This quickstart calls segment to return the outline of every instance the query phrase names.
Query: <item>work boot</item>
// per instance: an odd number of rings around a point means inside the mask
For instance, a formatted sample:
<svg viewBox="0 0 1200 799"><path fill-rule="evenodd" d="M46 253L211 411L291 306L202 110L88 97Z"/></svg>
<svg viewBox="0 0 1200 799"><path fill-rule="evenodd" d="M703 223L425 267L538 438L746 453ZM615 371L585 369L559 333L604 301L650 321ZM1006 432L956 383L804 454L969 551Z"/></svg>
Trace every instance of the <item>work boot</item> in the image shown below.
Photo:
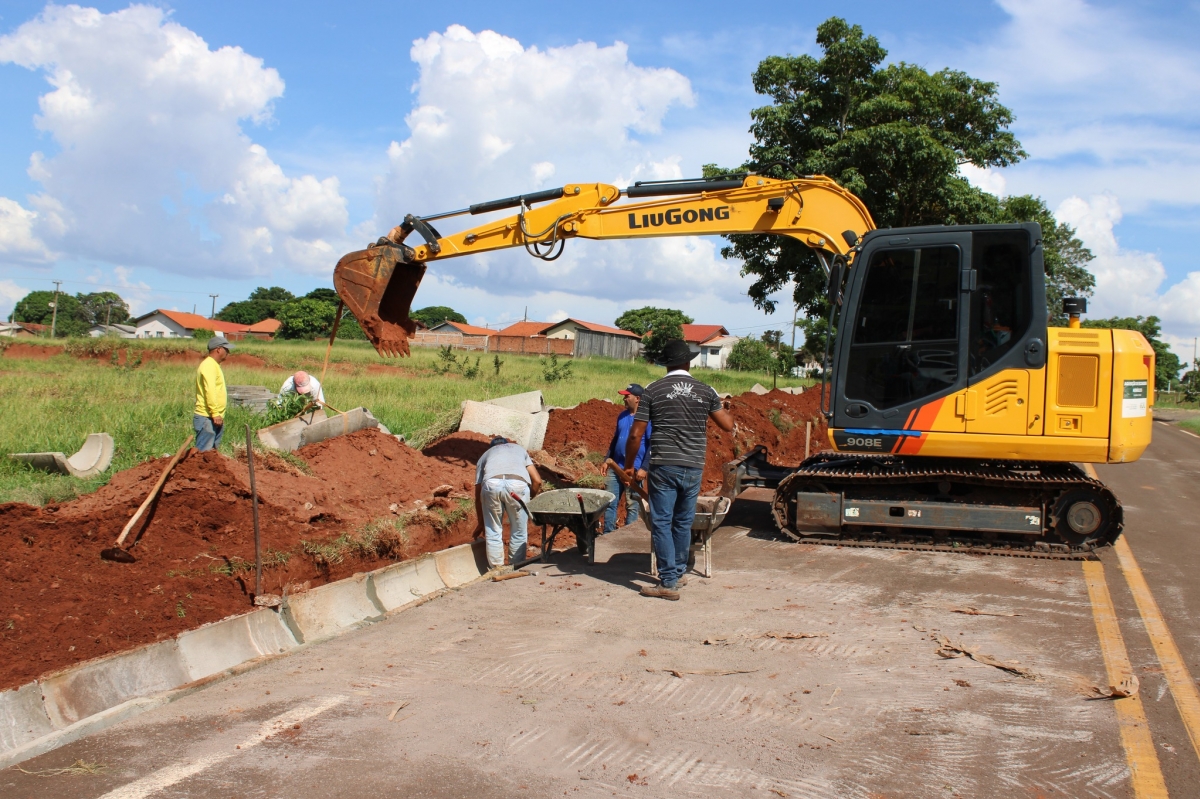
<svg viewBox="0 0 1200 799"><path fill-rule="evenodd" d="M679 592L674 589L661 586L643 586L640 590L640 594L643 596L658 598L674 601L679 600L680 596Z"/></svg>
<svg viewBox="0 0 1200 799"><path fill-rule="evenodd" d="M687 575L684 575L677 579L676 586L677 588L687 586L689 579Z"/></svg>

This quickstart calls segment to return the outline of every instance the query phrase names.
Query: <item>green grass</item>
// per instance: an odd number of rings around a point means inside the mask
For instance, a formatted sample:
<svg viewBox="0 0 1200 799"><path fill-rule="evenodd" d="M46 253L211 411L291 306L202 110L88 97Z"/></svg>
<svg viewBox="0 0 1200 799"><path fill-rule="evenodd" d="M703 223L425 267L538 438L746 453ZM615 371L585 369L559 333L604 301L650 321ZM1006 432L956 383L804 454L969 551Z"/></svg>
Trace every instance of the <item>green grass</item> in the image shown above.
<svg viewBox="0 0 1200 799"><path fill-rule="evenodd" d="M105 474L88 481L37 472L6 457L0 457L0 503L15 501L36 504L65 500L99 488L114 474L152 457L173 454L191 432L195 366L183 363L164 363L137 357L148 351L202 351L202 342L139 340L84 339L66 341L67 352L45 360L0 357L0 392L7 412L0 416L0 453L48 451L76 452L90 432L108 432L117 444L113 464ZM662 376L665 370L646 363L596 359L575 360L571 379L547 383L538 357L502 354L503 365L497 377L487 356L479 378L439 373L436 349L415 348L411 358L382 360L367 342L339 342L334 346L324 387L327 401L342 411L364 405L392 431L416 440L429 437L421 434L451 420L464 399L484 400L540 388L549 405L570 406L599 396L620 401L617 391L632 381L645 385ZM268 364L264 368L226 364L225 373L228 384L264 385L275 391L292 371L302 368L319 376L325 352L324 342L250 342L238 343L235 352L258 356ZM763 374L697 370L696 376L721 392L742 393L758 382L770 386L770 378ZM227 413L223 451L231 455L235 444L244 444L246 423L255 431L266 423L264 417L233 406ZM131 366L115 366L114 347L129 348ZM812 381L781 380L779 386L808 384ZM399 369L378 369L385 362Z"/></svg>
<svg viewBox="0 0 1200 799"><path fill-rule="evenodd" d="M1183 420L1177 423L1182 427L1196 434L1200 435L1200 418L1192 418Z"/></svg>

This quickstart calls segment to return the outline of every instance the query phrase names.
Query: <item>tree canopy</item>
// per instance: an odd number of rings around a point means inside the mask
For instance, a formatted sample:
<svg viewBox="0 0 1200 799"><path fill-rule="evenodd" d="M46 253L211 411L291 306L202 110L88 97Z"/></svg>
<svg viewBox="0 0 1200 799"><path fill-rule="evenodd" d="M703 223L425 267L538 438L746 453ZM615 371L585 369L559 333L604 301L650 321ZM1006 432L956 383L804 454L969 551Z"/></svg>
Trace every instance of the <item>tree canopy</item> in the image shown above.
<svg viewBox="0 0 1200 799"><path fill-rule="evenodd" d="M907 62L883 65L888 53L875 37L835 16L816 28L821 56L771 56L761 62L752 77L755 91L771 99L771 104L752 110L750 159L737 171L706 165L707 177L745 170L780 178L826 174L864 201L878 227L1036 220L1043 225L1051 313L1061 314L1061 297L1068 294L1088 296L1093 282L1084 265L1091 257L1068 226L1059 224L1039 198L1027 197L1000 199L971 185L959 172L959 166L1005 167L1027 156L1008 128L1014 116L999 102L997 85L948 68L933 73ZM742 275L755 277L748 294L757 306L770 313L776 309L771 294L792 285L794 302L808 317L824 317L825 274L811 249L792 238L733 234L721 255L743 261Z"/></svg>
<svg viewBox="0 0 1200 799"><path fill-rule="evenodd" d="M315 299L299 299L280 305L277 318L282 323L278 334L280 338L291 339L313 339L328 333L335 318L336 306Z"/></svg>
<svg viewBox="0 0 1200 799"><path fill-rule="evenodd" d="M676 309L666 309L647 306L642 308L626 311L615 320L615 326L634 333L642 337L644 354L647 359L656 361L667 341L683 338L682 324L692 324L693 318Z"/></svg>
<svg viewBox="0 0 1200 799"><path fill-rule="evenodd" d="M58 293L58 315L54 320L54 309L50 306L55 297L54 291L33 291L17 302L11 317L12 321L51 325L53 318L56 337L77 336L87 335L90 327L97 324L123 324L130 320L129 306L119 295L110 291L70 294L63 292Z"/></svg>
<svg viewBox="0 0 1200 799"><path fill-rule="evenodd" d="M249 301L260 300L279 302L285 302L294 299L295 295L291 292L281 287L258 287L249 295Z"/></svg>
<svg viewBox="0 0 1200 799"><path fill-rule="evenodd" d="M447 306L430 306L410 312L410 318L421 322L431 328L446 321L452 321L465 324L467 321L466 317Z"/></svg>

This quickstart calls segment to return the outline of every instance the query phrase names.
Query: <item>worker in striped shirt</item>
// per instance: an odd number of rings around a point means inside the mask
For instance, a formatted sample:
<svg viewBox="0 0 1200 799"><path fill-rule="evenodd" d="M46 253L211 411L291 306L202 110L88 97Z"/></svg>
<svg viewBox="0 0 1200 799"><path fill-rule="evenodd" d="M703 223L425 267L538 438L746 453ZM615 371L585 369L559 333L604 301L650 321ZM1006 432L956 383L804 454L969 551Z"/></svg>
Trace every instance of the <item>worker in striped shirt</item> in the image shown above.
<svg viewBox="0 0 1200 799"><path fill-rule="evenodd" d="M734 421L715 389L689 375L689 369L693 354L685 341L676 339L666 343L658 362L667 367L667 375L644 388L628 438L625 472L631 480L635 475L633 467L642 435L651 426L648 486L652 543L658 562L660 586L642 586L641 595L672 600L679 600L678 586L686 583L685 575L691 541L691 531L706 458L708 418L726 432L733 432Z"/></svg>

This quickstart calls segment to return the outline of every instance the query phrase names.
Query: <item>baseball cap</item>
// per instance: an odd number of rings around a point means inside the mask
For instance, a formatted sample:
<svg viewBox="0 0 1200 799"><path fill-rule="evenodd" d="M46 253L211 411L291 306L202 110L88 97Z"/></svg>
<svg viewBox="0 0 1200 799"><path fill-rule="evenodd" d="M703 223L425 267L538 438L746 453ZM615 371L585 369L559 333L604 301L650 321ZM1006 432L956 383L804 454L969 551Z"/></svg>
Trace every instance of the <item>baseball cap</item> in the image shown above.
<svg viewBox="0 0 1200 799"><path fill-rule="evenodd" d="M675 339L669 341L665 344L657 361L658 365L671 366L690 363L694 356L691 350L685 341L681 339Z"/></svg>
<svg viewBox="0 0 1200 799"><path fill-rule="evenodd" d="M209 340L208 343L207 348L210 352L218 348L224 348L228 350L233 350L233 345L222 335L216 335Z"/></svg>
<svg viewBox="0 0 1200 799"><path fill-rule="evenodd" d="M627 396L630 395L640 397L644 393L644 389L640 384L632 383L625 389L618 391L618 394Z"/></svg>
<svg viewBox="0 0 1200 799"><path fill-rule="evenodd" d="M494 446L501 445L509 443L507 439L501 436L497 436L492 438L490 442L490 446Z"/></svg>
<svg viewBox="0 0 1200 799"><path fill-rule="evenodd" d="M312 390L310 374L302 370L296 372L293 377L294 386L297 393L302 395L309 394Z"/></svg>

